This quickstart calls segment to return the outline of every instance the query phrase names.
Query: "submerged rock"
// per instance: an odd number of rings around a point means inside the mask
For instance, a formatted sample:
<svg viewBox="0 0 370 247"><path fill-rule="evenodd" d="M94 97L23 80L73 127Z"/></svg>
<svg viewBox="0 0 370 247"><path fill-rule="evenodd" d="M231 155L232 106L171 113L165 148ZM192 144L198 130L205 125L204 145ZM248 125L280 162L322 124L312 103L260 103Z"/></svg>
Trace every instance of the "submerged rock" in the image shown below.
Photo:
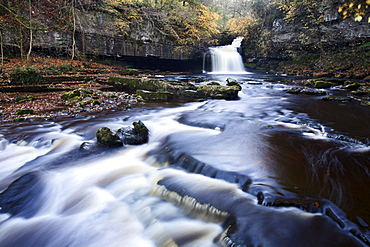
<svg viewBox="0 0 370 247"><path fill-rule="evenodd" d="M148 129L143 122L139 120L138 122L134 122L132 127L119 128L118 133L122 139L122 140L124 144L133 145L140 145L148 142L149 138L149 131Z"/></svg>
<svg viewBox="0 0 370 247"><path fill-rule="evenodd" d="M97 130L96 135L96 136L98 143L99 143L106 147L112 148L113 147L118 147L123 146L123 144L120 138L117 134L113 132L107 127L101 127Z"/></svg>

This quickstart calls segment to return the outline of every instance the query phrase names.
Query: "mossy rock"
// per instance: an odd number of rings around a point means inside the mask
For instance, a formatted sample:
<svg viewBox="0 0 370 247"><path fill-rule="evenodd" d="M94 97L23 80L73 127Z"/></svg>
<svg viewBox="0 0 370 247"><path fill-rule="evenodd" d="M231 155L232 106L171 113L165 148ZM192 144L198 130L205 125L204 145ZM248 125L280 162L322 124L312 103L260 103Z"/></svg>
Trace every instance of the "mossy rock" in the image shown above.
<svg viewBox="0 0 370 247"><path fill-rule="evenodd" d="M17 115L32 114L34 113L34 110L32 109L17 109L16 112Z"/></svg>
<svg viewBox="0 0 370 247"><path fill-rule="evenodd" d="M348 102L352 100L350 97L340 96L329 95L329 96L324 97L323 100L330 101L344 102Z"/></svg>
<svg viewBox="0 0 370 247"><path fill-rule="evenodd" d="M321 90L306 88L301 91L301 92L308 95L325 95L326 93L325 91Z"/></svg>
<svg viewBox="0 0 370 247"><path fill-rule="evenodd" d="M216 82L210 82L208 83L207 84L207 85L214 86L220 86L220 83Z"/></svg>
<svg viewBox="0 0 370 247"><path fill-rule="evenodd" d="M134 122L133 123L133 127L129 127L121 128L117 131L123 140L124 143L130 145L140 145L148 142L149 138L149 131L148 129L143 122L139 120L140 121Z"/></svg>
<svg viewBox="0 0 370 247"><path fill-rule="evenodd" d="M61 99L65 100L69 100L75 98L75 97L79 97L81 94L80 90L78 89L73 90L68 92L66 92L61 95Z"/></svg>
<svg viewBox="0 0 370 247"><path fill-rule="evenodd" d="M292 88L294 89L290 89L286 91L286 93L293 94L298 94L302 93L302 90L298 88Z"/></svg>
<svg viewBox="0 0 370 247"><path fill-rule="evenodd" d="M333 84L333 83L327 81L321 80L315 80L313 81L314 85L313 84L314 88L324 89L325 88L329 88L334 85Z"/></svg>
<svg viewBox="0 0 370 247"><path fill-rule="evenodd" d="M112 85L118 89L121 89L133 92L139 89L143 90L156 91L160 89L162 89L166 90L169 86L168 82L161 80L157 79L145 78L130 78L114 77L110 77L108 83Z"/></svg>
<svg viewBox="0 0 370 247"><path fill-rule="evenodd" d="M167 91L156 91L156 92L144 90L137 90L136 93L137 95L142 97L142 99L147 100L168 100L173 99L174 95L174 94Z"/></svg>
<svg viewBox="0 0 370 247"><path fill-rule="evenodd" d="M240 91L238 87L234 86L216 86L202 85L198 87L196 91L196 95L201 98L223 99L232 100L238 99L238 91Z"/></svg>
<svg viewBox="0 0 370 247"><path fill-rule="evenodd" d="M358 89L361 85L360 84L356 82L357 83L353 83L347 84L342 86L341 89L349 90L354 91Z"/></svg>
<svg viewBox="0 0 370 247"><path fill-rule="evenodd" d="M35 99L35 97L31 95L29 96L17 96L15 100L17 101L15 102L22 103L29 101L34 101Z"/></svg>
<svg viewBox="0 0 370 247"><path fill-rule="evenodd" d="M196 83L200 83L206 81L206 79L204 78L198 77L194 79L195 84Z"/></svg>
<svg viewBox="0 0 370 247"><path fill-rule="evenodd" d="M139 75L140 73L140 71L135 69L126 69L119 71L119 74L122 75Z"/></svg>
<svg viewBox="0 0 370 247"><path fill-rule="evenodd" d="M235 80L230 80L228 81L227 79L227 83L226 86L233 86L237 87L240 92L242 90L242 86Z"/></svg>
<svg viewBox="0 0 370 247"><path fill-rule="evenodd" d="M101 127L97 130L96 135L96 136L98 143L99 143L106 147L112 148L113 147L118 147L123 146L123 144L121 140L117 134L112 132L109 127Z"/></svg>
<svg viewBox="0 0 370 247"><path fill-rule="evenodd" d="M89 95L90 95L94 93L94 90L90 89L81 89L80 93L82 94Z"/></svg>
<svg viewBox="0 0 370 247"><path fill-rule="evenodd" d="M364 96L368 94L370 92L364 91L358 90L360 91L353 91L349 92L353 95L358 96Z"/></svg>

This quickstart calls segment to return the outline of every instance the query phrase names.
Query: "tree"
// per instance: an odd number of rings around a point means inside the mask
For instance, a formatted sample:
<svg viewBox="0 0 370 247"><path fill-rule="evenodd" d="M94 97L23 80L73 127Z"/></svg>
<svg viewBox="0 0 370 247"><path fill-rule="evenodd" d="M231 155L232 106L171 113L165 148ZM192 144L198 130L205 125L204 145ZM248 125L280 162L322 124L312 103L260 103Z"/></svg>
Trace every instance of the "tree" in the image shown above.
<svg viewBox="0 0 370 247"><path fill-rule="evenodd" d="M253 26L255 23L253 18L249 16L245 16L247 17L239 17L233 18L231 19L227 22L226 27L233 36L242 36L246 39L249 35Z"/></svg>
<svg viewBox="0 0 370 247"><path fill-rule="evenodd" d="M367 17L367 20L370 24L370 0L352 0L348 1L348 0L338 8L338 12L342 13L343 17L343 18L354 17L355 22L356 21L362 21L363 17Z"/></svg>

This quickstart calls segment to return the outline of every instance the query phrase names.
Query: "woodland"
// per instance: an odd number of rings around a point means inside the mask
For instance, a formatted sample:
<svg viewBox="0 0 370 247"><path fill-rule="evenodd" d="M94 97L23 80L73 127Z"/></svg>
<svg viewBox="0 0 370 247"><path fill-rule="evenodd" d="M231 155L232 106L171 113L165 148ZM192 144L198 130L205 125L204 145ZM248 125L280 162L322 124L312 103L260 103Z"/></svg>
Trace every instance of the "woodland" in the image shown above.
<svg viewBox="0 0 370 247"><path fill-rule="evenodd" d="M76 34L90 31L82 25L81 15L88 12L102 13L109 17L109 23L99 27L115 36L127 37L132 40L141 41L133 33L140 35L140 29L149 22L152 34L151 39L160 37L160 42L176 44L185 49L193 51L205 49L210 46L228 44L235 36L244 36L243 47L246 53L255 52L249 57L262 57L274 50L274 44L269 44L263 39L269 36L281 23L293 32L298 28L299 35L295 39L296 46L295 50L307 50L307 46L322 53L326 38L333 30L323 28L324 25L331 25L344 19L351 19L358 23L368 24L370 20L369 0L323 0L319 1L309 0L234 0L228 1L214 0L69 0L1 0L0 5L0 34L2 65L5 55L29 59L38 36L50 32L67 34L71 37L68 52L73 60L81 48L76 46ZM369 42L369 38L359 34L359 39L352 39L351 43L358 45L363 45ZM298 54L292 52L287 56L291 58ZM331 14L336 17L327 17Z"/></svg>

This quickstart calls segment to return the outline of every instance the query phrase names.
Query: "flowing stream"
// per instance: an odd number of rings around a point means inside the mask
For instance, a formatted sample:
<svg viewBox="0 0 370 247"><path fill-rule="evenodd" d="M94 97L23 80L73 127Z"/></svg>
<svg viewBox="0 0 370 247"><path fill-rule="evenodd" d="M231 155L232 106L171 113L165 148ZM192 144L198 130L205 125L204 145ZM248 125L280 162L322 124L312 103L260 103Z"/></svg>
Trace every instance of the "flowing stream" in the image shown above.
<svg viewBox="0 0 370 247"><path fill-rule="evenodd" d="M286 90L295 84L283 82L286 77L281 77L250 73L232 76L243 85L238 100L208 100L201 102L148 102L127 111L120 110L73 118L61 118L51 121L38 120L15 123L0 123L0 247L33 246L136 246L140 247L161 246L207 247L220 246L368 246L370 215L370 171L370 110L355 103L344 104L320 100L321 96L286 94ZM95 143L95 131L104 125L114 130L128 126L140 119L150 130L149 144L107 149L93 145L89 148L79 149L83 142ZM227 75L201 75L206 79L226 84ZM183 80L188 76L176 76L169 79ZM332 88L331 93L344 93Z"/></svg>

